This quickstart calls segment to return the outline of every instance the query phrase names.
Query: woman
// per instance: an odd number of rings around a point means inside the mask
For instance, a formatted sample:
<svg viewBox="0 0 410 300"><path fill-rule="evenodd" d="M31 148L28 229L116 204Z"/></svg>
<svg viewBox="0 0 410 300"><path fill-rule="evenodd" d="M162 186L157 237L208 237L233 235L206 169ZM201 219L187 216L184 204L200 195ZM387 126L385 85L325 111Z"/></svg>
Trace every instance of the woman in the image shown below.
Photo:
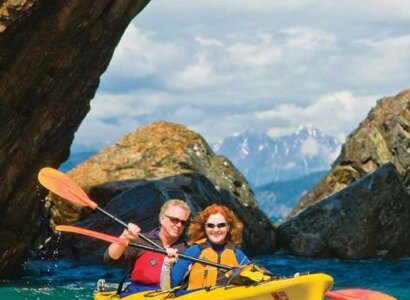
<svg viewBox="0 0 410 300"><path fill-rule="evenodd" d="M243 225L232 211L225 206L217 205L209 206L191 221L188 231L188 244L191 246L185 250L184 254L192 257L199 258L218 263L235 267L241 265L248 264L249 260L243 252L237 248L242 243L242 237ZM193 263L182 259L175 262L178 255L177 249L167 249L168 255L164 260L161 276L161 289L168 289L181 284L185 277L188 277L188 290L213 286L223 284L224 278L226 281L225 271L206 265L198 263ZM171 269L171 267L176 262L176 263Z"/></svg>

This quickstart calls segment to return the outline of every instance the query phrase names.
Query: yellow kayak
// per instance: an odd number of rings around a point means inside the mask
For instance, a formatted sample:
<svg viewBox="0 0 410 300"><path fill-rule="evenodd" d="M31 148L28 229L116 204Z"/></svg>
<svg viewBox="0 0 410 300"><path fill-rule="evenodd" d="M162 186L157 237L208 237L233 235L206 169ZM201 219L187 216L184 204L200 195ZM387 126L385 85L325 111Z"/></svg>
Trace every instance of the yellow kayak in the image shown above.
<svg viewBox="0 0 410 300"><path fill-rule="evenodd" d="M275 279L264 281L250 285L230 285L226 287L214 287L209 290L203 289L177 297L176 298L183 300L199 300L203 299L210 300L235 300L239 299L258 300L323 300L326 292L332 288L333 284L333 278L326 274L315 274L301 275L296 277L280 279ZM121 298L117 295L115 291L94 292L94 300L115 300L119 299L126 300L154 300L175 298L175 294L168 291L147 291L141 292Z"/></svg>

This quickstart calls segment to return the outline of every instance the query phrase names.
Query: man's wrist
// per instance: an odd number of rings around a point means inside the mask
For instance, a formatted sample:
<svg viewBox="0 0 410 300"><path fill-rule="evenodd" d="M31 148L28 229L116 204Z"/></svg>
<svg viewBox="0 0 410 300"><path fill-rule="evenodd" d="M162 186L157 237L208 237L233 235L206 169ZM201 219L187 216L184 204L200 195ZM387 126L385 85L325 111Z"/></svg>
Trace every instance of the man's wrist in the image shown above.
<svg viewBox="0 0 410 300"><path fill-rule="evenodd" d="M172 267L173 264L168 262L164 261L163 265L167 268L168 268L168 269Z"/></svg>

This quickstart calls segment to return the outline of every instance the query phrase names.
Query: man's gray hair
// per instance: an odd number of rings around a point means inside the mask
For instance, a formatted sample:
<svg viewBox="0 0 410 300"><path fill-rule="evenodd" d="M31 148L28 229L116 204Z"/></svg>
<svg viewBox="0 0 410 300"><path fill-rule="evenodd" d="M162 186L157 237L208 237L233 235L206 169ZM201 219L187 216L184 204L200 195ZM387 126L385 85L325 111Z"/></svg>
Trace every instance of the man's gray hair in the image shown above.
<svg viewBox="0 0 410 300"><path fill-rule="evenodd" d="M170 199L163 204L160 210L159 216L159 220L161 220L162 217L164 217L169 208L176 206L179 207L184 210L190 215L191 211L187 203L181 200L177 199Z"/></svg>

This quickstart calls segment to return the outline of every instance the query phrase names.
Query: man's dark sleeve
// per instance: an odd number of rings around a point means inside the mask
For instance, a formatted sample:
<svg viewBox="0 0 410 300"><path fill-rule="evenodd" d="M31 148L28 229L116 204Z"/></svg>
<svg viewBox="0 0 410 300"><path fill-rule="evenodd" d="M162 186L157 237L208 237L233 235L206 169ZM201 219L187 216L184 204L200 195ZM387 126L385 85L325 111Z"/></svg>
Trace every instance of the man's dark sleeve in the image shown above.
<svg viewBox="0 0 410 300"><path fill-rule="evenodd" d="M104 262L110 265L117 266L121 266L128 267L133 265L137 257L141 254L140 250L135 248L127 247L120 258L116 260L111 258L108 253L108 247L104 254Z"/></svg>

